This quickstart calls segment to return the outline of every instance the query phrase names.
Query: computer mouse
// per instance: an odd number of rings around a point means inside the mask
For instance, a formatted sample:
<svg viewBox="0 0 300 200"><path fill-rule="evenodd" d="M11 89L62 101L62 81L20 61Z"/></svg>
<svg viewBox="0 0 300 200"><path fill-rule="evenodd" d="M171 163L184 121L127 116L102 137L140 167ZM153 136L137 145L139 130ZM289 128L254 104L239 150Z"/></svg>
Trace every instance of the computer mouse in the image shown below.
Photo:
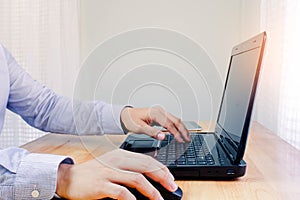
<svg viewBox="0 0 300 200"><path fill-rule="evenodd" d="M180 187L178 187L176 191L172 192L171 192L165 188L159 183L154 181L151 179L147 178L150 183L159 191L164 200L181 200L183 195L183 193ZM128 187L126 188L135 196L137 200L148 200L149 198L144 196L144 195L140 193L137 189ZM111 200L111 198L104 198L104 200Z"/></svg>

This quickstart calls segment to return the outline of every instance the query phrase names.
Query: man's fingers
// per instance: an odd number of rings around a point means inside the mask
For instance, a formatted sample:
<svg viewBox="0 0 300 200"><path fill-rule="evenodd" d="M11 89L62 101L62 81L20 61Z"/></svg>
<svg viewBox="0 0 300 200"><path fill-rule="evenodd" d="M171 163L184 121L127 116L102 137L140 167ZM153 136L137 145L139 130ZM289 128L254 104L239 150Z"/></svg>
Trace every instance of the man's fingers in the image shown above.
<svg viewBox="0 0 300 200"><path fill-rule="evenodd" d="M130 192L126 187L116 184L112 183L105 185L105 190L107 193L105 197L109 197L110 198L114 199L127 200L136 200L135 196L131 193ZM100 197L100 198L104 198L104 197Z"/></svg>
<svg viewBox="0 0 300 200"><path fill-rule="evenodd" d="M150 126L152 122L156 122L168 130L172 134L173 134L175 139L179 142L190 141L189 134L180 119L177 118L164 110L160 107L154 107L149 109L145 108L126 108L122 111L121 116L121 120L125 128L130 131L137 133L144 133L153 137L157 139L162 140L165 138L165 134L157 128Z"/></svg>
<svg viewBox="0 0 300 200"><path fill-rule="evenodd" d="M176 126L174 125L173 121L169 120L171 119L166 119L165 122L165 124L163 125L170 133L174 135L174 137L178 142L182 143L184 142L184 138L183 140L181 133L178 130Z"/></svg>
<svg viewBox="0 0 300 200"><path fill-rule="evenodd" d="M158 128L152 127L145 123L144 126L141 127L141 131L139 132L142 132L156 139L160 140L164 140L165 138L165 133L164 133L160 130Z"/></svg>
<svg viewBox="0 0 300 200"><path fill-rule="evenodd" d="M147 155L132 152L119 149L112 152L115 154L122 154L124 158L120 160L116 160L114 164L114 167L129 171L137 172L145 174L156 174L158 178L160 175L165 174L168 176L167 179L172 180L174 180L174 178L170 172L169 171L167 167L153 158ZM107 165L106 160L105 162L106 158L105 156L104 159L100 159L101 163ZM108 160L112 157L110 153L107 155L111 157L106 159L108 159Z"/></svg>
<svg viewBox="0 0 300 200"><path fill-rule="evenodd" d="M166 188L171 191L176 191L177 187L176 183L174 182L174 178L167 167L153 158L149 156L146 156L142 154L137 154L135 158L137 163L139 164L135 163L134 166L131 166L130 171L136 171L144 174L148 177L159 183ZM135 169L132 168L136 166L139 166L139 168L134 170Z"/></svg>
<svg viewBox="0 0 300 200"><path fill-rule="evenodd" d="M185 126L183 125L182 121L178 118L169 113L167 113L168 117L171 119L174 124L174 125L181 134L181 135L184 139L184 140L189 142L191 141L189 133Z"/></svg>
<svg viewBox="0 0 300 200"><path fill-rule="evenodd" d="M142 174L138 173L131 172L125 171L118 171L117 176L112 176L110 179L110 181L118 184L126 185L128 187L135 188L142 194L150 199L162 199L162 198L158 190L152 185L150 183Z"/></svg>
<svg viewBox="0 0 300 200"><path fill-rule="evenodd" d="M144 174L148 177L159 183L169 190L172 191L176 190L177 186L175 182L174 183L174 178L167 167L153 158L145 155L127 151L121 150L115 150L113 153L117 154L121 153L123 155L123 159L120 159L114 163L115 167L122 170L135 172L139 173ZM103 159L102 162L106 162ZM111 154L110 157L111 159Z"/></svg>
<svg viewBox="0 0 300 200"><path fill-rule="evenodd" d="M179 142L190 141L187 131L181 121L181 120L175 117L159 107L154 107L156 108L152 108L152 110L150 113L150 118L161 125L165 128L172 134L173 134L175 139Z"/></svg>

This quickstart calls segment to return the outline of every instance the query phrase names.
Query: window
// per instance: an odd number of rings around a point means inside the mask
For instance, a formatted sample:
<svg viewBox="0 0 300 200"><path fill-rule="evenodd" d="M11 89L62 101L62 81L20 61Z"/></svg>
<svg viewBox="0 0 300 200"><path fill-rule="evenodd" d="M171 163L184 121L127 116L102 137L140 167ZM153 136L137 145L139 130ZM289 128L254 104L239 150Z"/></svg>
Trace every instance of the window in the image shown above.
<svg viewBox="0 0 300 200"><path fill-rule="evenodd" d="M79 67L79 27L78 20L79 14L78 9L79 3L75 0L67 0L63 1L59 0L1 0L0 13L0 41L13 55L22 67L23 67L30 73L33 78L38 80L53 89L57 92L67 96L72 96L72 85L76 76L76 71ZM0 137L0 147L14 146L18 146L38 137L45 134L29 126L18 116L8 111L6 118L5 125Z"/></svg>

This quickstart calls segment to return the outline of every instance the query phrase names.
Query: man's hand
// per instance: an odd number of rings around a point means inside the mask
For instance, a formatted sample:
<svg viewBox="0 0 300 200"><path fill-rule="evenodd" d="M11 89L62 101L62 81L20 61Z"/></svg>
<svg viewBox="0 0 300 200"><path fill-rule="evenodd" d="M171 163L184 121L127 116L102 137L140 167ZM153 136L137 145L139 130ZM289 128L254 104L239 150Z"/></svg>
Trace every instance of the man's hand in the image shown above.
<svg viewBox="0 0 300 200"><path fill-rule="evenodd" d="M100 199L106 197L117 199L136 199L125 186L135 188L150 199L163 199L159 193L148 181L143 175L148 177L159 183L170 191L175 191L177 186L172 175L166 167L151 157L144 155L118 149L107 153L98 158L81 164L73 165L61 164L59 168L56 193L62 197L69 199L83 199L87 200L92 199Z"/></svg>
<svg viewBox="0 0 300 200"><path fill-rule="evenodd" d="M144 133L156 139L161 140L165 139L165 133L155 127L151 127L151 124L155 122L159 124L165 128L172 134L173 134L175 139L179 142L190 141L190 137L187 130L183 124L180 119L170 114L160 107L144 108L137 108L125 107L121 114L121 120L124 125L129 131L137 133Z"/></svg>

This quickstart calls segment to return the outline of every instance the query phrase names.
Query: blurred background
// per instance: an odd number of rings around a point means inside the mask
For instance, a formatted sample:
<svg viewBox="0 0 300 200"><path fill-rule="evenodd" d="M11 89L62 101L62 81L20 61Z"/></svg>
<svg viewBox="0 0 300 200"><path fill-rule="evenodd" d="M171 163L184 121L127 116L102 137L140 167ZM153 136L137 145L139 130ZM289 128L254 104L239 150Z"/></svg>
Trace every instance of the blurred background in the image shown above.
<svg viewBox="0 0 300 200"><path fill-rule="evenodd" d="M62 95L90 100L98 99L117 104L130 104L138 107L159 105L185 120L216 120L221 94L226 76L231 50L233 46L263 31L267 31L268 39L254 111L253 120L257 121L276 133L299 149L300 145L300 98L299 85L300 63L298 56L300 41L299 37L300 27L300 6L298 0L239 0L221 1L189 0L185 1L175 0L109 0L0 0L0 42L12 53L19 63L23 67L36 79ZM125 33L150 27L154 27L159 30L164 30L175 38L166 38L175 47L184 49L184 45L189 44L190 55L199 55L190 60L194 66L186 62L180 57L163 52L146 50L129 54L111 65L109 73L102 74L106 66L97 66L98 69L88 68L89 62L96 63L101 56L93 54L96 50L112 44ZM17 116L8 111L4 128L0 137L0 147L20 145L46 134L30 127ZM116 43L110 51L103 51L103 59L113 55L122 47ZM93 84L88 80L92 77L96 78ZM150 34L148 43L153 39Z"/></svg>

